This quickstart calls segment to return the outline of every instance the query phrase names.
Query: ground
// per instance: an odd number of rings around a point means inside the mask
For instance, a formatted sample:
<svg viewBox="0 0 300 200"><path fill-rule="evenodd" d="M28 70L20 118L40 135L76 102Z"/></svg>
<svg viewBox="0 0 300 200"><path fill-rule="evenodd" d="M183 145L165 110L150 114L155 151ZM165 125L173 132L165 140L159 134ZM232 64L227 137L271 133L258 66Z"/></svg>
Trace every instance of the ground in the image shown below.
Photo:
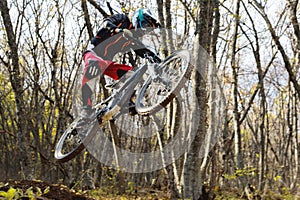
<svg viewBox="0 0 300 200"><path fill-rule="evenodd" d="M0 194L0 199L11 199L8 197L2 197L9 194L12 199L29 199L46 200L50 199L57 200L93 200L93 198L77 193L73 190L68 189L66 186L62 185L54 184L50 184L45 182L39 181L27 180L25 180L21 181L9 181L5 183L0 185L0 191L2 191L1 196Z"/></svg>
<svg viewBox="0 0 300 200"><path fill-rule="evenodd" d="M45 182L34 180L23 180L21 181L9 181L5 183L0 183L0 200L15 200L19 199L24 200L129 200L133 199L138 200L166 200L171 199L169 192L165 191L160 191L149 188L132 188L131 190L127 190L124 194L121 195L116 192L116 189L110 188L100 188L93 190L81 191L77 191L70 189L64 185L56 184L50 184ZM289 199L293 200L300 199L300 197L296 195L292 195L290 192L286 191L281 192L281 194L276 193L270 190L271 191L265 191L262 195L254 192L250 195L253 200L263 199L274 200ZM241 200L248 199L242 191L233 188L225 191L221 191L215 190L213 195L215 200L230 200L228 199Z"/></svg>
<svg viewBox="0 0 300 200"><path fill-rule="evenodd" d="M81 191L80 192L70 189L64 185L56 184L50 184L45 182L34 180L24 180L20 181L9 181L5 183L0 183L0 200L4 200L8 199L37 200L122 200L133 199L142 200L146 199L149 200L157 200L170 199L168 192L158 191L151 189L139 189L139 191L134 190L130 191L126 191L126 193L122 195L118 195L112 190L107 188L103 188L95 190Z"/></svg>

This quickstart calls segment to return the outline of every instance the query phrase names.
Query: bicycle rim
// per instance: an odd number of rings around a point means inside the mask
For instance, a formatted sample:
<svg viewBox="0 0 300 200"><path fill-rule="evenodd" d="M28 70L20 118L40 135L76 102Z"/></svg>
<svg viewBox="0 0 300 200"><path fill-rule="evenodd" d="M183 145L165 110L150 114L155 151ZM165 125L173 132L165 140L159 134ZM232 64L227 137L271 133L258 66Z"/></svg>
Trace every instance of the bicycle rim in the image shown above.
<svg viewBox="0 0 300 200"><path fill-rule="evenodd" d="M77 124L80 119L81 118L77 118L70 124L61 137L56 146L54 155L58 162L66 162L70 160L80 153L91 140L94 136L96 132L96 128L100 128L99 127L98 123L94 122L90 123L91 128L89 128L84 136L80 136L77 131L76 128Z"/></svg>

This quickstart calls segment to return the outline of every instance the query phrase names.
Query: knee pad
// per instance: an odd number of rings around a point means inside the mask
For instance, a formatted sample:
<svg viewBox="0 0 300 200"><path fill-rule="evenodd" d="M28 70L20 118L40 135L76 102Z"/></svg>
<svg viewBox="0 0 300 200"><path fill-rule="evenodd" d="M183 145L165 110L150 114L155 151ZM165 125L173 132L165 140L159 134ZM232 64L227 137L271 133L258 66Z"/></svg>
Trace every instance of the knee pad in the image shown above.
<svg viewBox="0 0 300 200"><path fill-rule="evenodd" d="M101 73L101 71L98 61L94 60L89 60L88 63L88 65L85 71L85 72L84 76L89 80L90 80L100 75Z"/></svg>

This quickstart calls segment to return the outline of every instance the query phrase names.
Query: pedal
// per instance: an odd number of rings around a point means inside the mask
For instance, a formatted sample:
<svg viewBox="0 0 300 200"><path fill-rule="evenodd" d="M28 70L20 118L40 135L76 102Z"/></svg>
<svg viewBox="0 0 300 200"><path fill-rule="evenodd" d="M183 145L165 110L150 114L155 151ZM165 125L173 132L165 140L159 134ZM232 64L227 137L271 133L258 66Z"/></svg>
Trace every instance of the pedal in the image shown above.
<svg viewBox="0 0 300 200"><path fill-rule="evenodd" d="M98 110L96 114L97 120L100 126L103 122L102 119L102 118L109 109L108 107L103 107L105 108L99 110L99 112Z"/></svg>

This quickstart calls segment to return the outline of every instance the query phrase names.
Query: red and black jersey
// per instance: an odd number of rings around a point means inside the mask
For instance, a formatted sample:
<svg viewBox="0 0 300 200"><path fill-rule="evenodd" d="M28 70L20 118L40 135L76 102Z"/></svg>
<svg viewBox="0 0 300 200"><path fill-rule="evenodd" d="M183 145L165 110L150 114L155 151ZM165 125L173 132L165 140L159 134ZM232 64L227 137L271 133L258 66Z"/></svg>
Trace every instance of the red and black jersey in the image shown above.
<svg viewBox="0 0 300 200"><path fill-rule="evenodd" d="M104 59L108 60L112 60L114 56L118 53L123 52L127 52L131 49L133 49L137 55L143 57L146 52L151 55L156 55L144 46L137 46L139 47L133 45L131 40L124 38L122 34L115 33L115 28L128 29L132 29L132 24L129 19L125 14L115 14L105 19L102 26L98 31L95 37L90 41L93 47L92 49L96 54ZM137 30L133 30L132 34L136 37L141 36L140 32Z"/></svg>
<svg viewBox="0 0 300 200"><path fill-rule="evenodd" d="M115 35L115 30L116 28L129 29L131 28L131 23L128 17L124 14L115 14L105 19L102 25L102 26L98 31L95 37L92 39L91 44L93 44L95 46L99 45L101 42L105 40L114 35Z"/></svg>

